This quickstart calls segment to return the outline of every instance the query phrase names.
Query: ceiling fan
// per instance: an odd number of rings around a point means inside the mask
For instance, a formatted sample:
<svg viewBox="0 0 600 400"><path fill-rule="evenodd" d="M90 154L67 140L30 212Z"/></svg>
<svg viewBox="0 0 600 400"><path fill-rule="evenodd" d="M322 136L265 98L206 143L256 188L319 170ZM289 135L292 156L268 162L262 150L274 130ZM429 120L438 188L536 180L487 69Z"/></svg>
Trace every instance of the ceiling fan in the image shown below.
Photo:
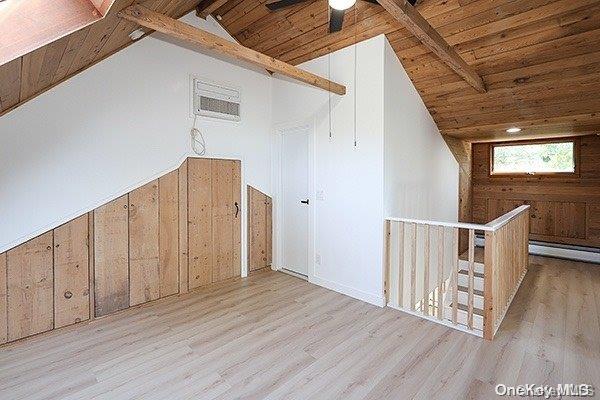
<svg viewBox="0 0 600 400"><path fill-rule="evenodd" d="M331 33L340 31L342 28L345 11L353 6L357 0L328 0L330 9L329 32ZM277 0L265 4L268 9L272 11L276 11L290 6L312 0ZM378 4L377 0L361 0L374 4ZM408 0L409 3L414 6L419 0Z"/></svg>

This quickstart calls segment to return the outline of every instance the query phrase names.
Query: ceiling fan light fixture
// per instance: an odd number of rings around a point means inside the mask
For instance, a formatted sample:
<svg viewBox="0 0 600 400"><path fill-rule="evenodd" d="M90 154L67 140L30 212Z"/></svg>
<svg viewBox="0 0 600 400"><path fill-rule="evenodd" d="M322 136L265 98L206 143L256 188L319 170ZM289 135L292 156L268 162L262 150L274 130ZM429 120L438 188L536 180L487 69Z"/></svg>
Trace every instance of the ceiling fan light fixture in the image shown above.
<svg viewBox="0 0 600 400"><path fill-rule="evenodd" d="M356 0L328 0L329 4L330 7L336 10L346 10L352 7L356 2Z"/></svg>

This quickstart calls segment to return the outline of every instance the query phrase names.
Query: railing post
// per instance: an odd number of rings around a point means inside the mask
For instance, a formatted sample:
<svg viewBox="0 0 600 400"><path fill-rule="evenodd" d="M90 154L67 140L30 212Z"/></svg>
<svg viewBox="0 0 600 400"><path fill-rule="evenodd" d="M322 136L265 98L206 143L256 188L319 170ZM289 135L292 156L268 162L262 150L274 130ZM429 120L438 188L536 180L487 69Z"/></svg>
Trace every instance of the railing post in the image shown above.
<svg viewBox="0 0 600 400"><path fill-rule="evenodd" d="M474 230L470 228L469 232L468 243L469 247L468 252L468 324L467 324L470 329L473 329L474 298L474 266L475 262L474 258L475 244L475 237Z"/></svg>
<svg viewBox="0 0 600 400"><path fill-rule="evenodd" d="M452 295L452 323L456 325L458 322L458 287L459 257L459 228L454 228L453 237L453 266Z"/></svg>
<svg viewBox="0 0 600 400"><path fill-rule="evenodd" d="M391 221L385 219L384 228L384 261L385 265L384 270L384 298L387 306L389 302L390 275L391 269Z"/></svg>
<svg viewBox="0 0 600 400"><path fill-rule="evenodd" d="M485 340L493 340L495 320L494 322L493 291L493 283L495 256L495 232L491 231L485 231L485 238L484 263L484 306L483 329L483 336Z"/></svg>

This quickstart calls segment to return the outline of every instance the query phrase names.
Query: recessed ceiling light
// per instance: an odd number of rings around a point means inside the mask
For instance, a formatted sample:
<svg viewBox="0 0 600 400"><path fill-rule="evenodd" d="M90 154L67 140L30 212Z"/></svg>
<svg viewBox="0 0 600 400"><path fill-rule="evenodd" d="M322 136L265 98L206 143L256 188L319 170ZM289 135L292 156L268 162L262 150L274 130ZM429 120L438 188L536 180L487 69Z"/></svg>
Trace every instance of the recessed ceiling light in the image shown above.
<svg viewBox="0 0 600 400"><path fill-rule="evenodd" d="M136 29L129 34L130 39L134 41L137 40L142 37L145 33L142 29Z"/></svg>
<svg viewBox="0 0 600 400"><path fill-rule="evenodd" d="M330 7L336 10L345 10L351 8L356 2L356 0L329 0L328 2Z"/></svg>
<svg viewBox="0 0 600 400"><path fill-rule="evenodd" d="M513 127L508 129L505 131L508 133L517 133L521 132L522 129L517 127Z"/></svg>

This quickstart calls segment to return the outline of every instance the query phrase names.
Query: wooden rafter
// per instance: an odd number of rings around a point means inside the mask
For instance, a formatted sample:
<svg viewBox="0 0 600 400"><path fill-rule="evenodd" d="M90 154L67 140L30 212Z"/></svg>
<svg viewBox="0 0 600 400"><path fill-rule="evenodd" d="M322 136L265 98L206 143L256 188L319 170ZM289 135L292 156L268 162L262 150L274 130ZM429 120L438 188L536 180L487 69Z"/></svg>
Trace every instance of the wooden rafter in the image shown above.
<svg viewBox="0 0 600 400"><path fill-rule="evenodd" d="M279 60L225 39L211 33L161 14L139 5L133 5L121 11L118 15L125 19L180 40L202 47L213 52L257 65L275 73L281 74L319 88L341 95L345 94L347 90L344 86L303 70Z"/></svg>
<svg viewBox="0 0 600 400"><path fill-rule="evenodd" d="M487 91L482 79L462 58L456 51L427 21L407 0L377 0L389 13L443 61L447 65L478 91L482 93Z"/></svg>
<svg viewBox="0 0 600 400"><path fill-rule="evenodd" d="M196 12L199 17L205 19L209 15L210 15L230 0L203 0L197 5Z"/></svg>

